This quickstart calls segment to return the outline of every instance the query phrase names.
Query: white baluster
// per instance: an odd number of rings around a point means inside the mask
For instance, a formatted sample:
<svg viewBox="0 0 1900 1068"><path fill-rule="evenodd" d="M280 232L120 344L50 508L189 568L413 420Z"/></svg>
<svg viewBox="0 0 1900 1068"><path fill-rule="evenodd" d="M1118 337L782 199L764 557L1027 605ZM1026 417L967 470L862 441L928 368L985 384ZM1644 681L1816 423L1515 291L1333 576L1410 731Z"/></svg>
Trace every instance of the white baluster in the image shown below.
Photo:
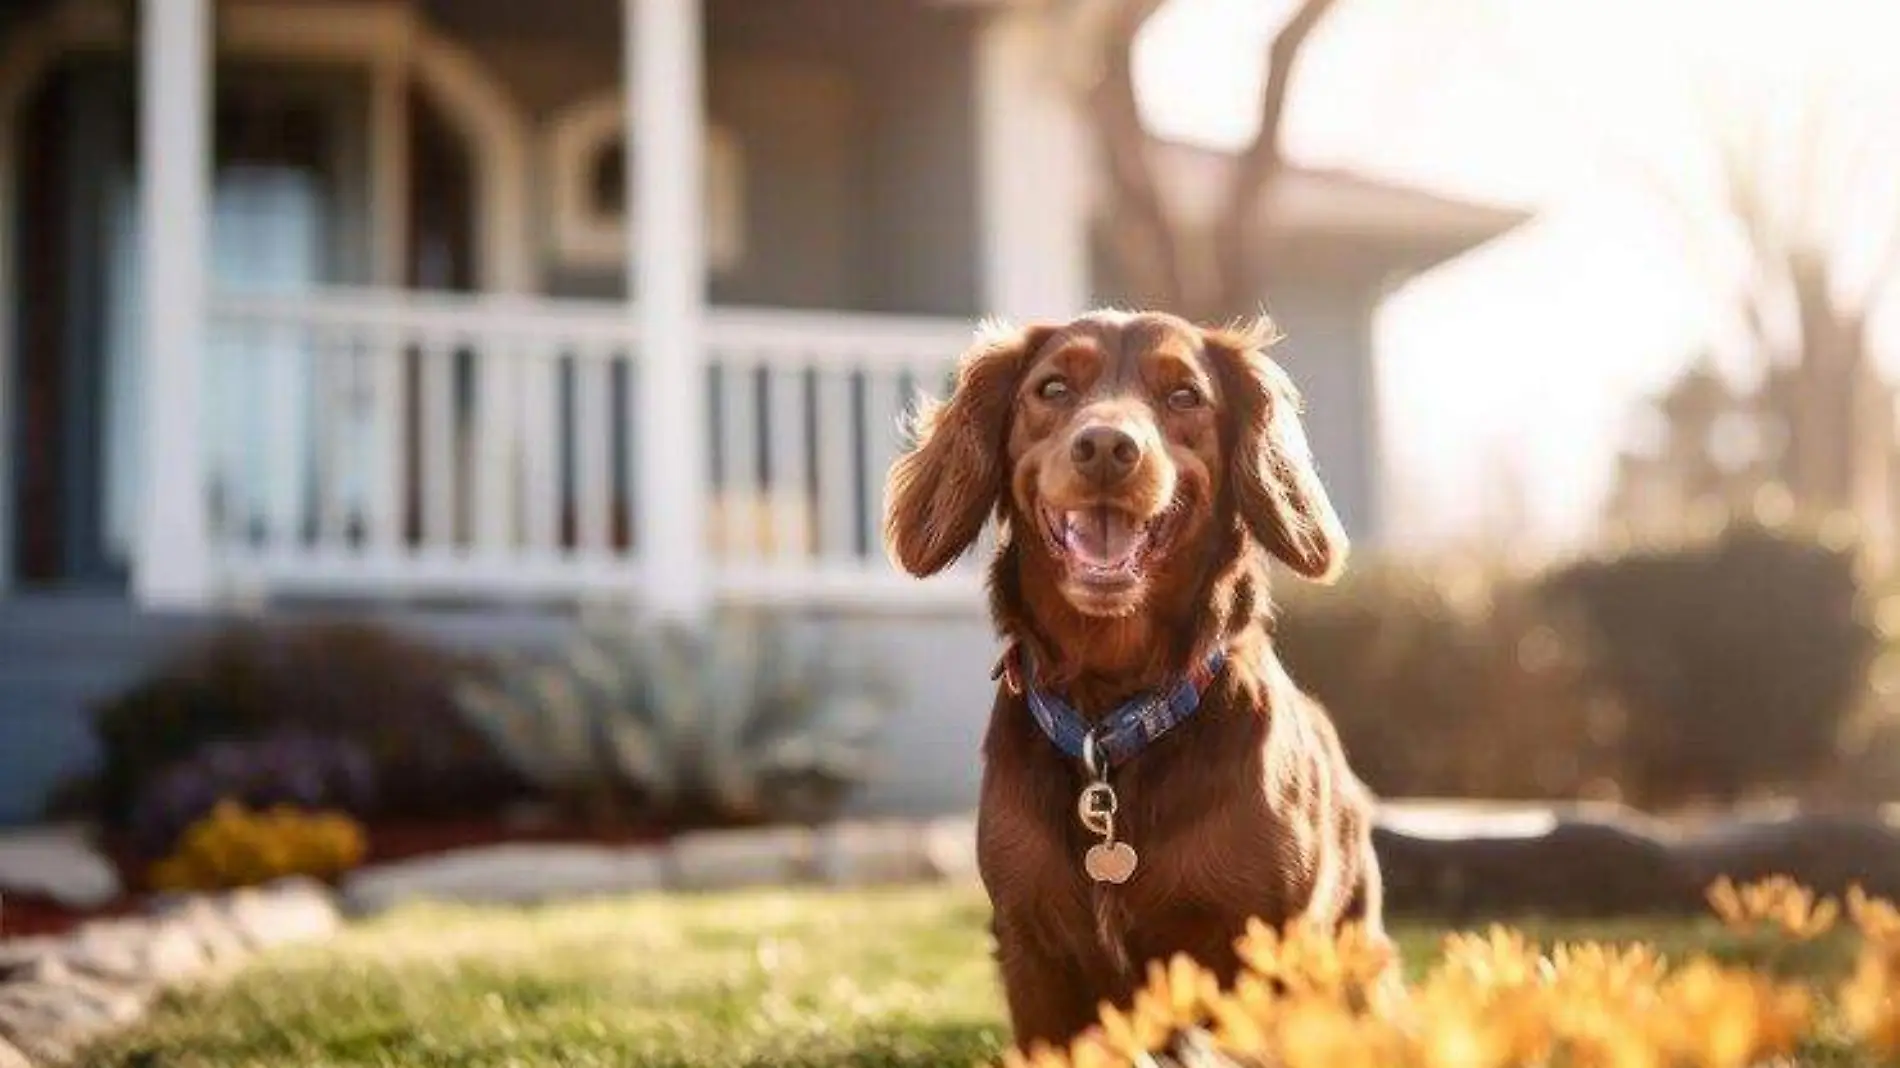
<svg viewBox="0 0 1900 1068"><path fill-rule="evenodd" d="M807 427L803 371L795 366L768 366L768 420L770 472L769 500L772 508L772 556L781 561L802 560L811 554L813 508L808 487Z"/></svg>
<svg viewBox="0 0 1900 1068"><path fill-rule="evenodd" d="M350 490L361 469L357 462L362 434L358 407L361 392L359 360L354 337L341 326L320 326L312 332L312 430L316 445L315 459L316 545L319 550L347 547L352 508L360 498Z"/></svg>
<svg viewBox="0 0 1900 1068"><path fill-rule="evenodd" d="M422 542L426 549L440 550L452 547L457 541L456 523L457 505L456 478L455 353L453 339L437 335L425 338L421 354L421 450Z"/></svg>
<svg viewBox="0 0 1900 1068"><path fill-rule="evenodd" d="M367 334L371 401L371 427L367 454L369 542L375 551L394 553L402 541L405 522L408 458L405 338L392 327Z"/></svg>
<svg viewBox="0 0 1900 1068"><path fill-rule="evenodd" d="M758 556L760 504L757 471L758 426L756 382L752 365L729 354L720 367L720 429L722 459L720 508L723 553L730 559L746 560Z"/></svg>
<svg viewBox="0 0 1900 1068"><path fill-rule="evenodd" d="M540 338L530 345L519 385L523 475L522 481L526 543L537 553L554 554L560 538L560 513L563 491L559 462L560 450L559 394L557 389L560 349L552 339Z"/></svg>
<svg viewBox="0 0 1900 1068"><path fill-rule="evenodd" d="M516 433L515 418L518 406L515 395L520 343L513 335L471 338L476 355L474 478L476 497L476 545L485 554L500 555L515 542Z"/></svg>
<svg viewBox="0 0 1900 1068"><path fill-rule="evenodd" d="M865 373L863 388L863 421L860 438L864 486L863 503L859 516L868 557L873 560L883 559L882 524L883 494L888 470L897 455L899 439L899 378L890 371L878 370Z"/></svg>
<svg viewBox="0 0 1900 1068"><path fill-rule="evenodd" d="M840 368L824 368L816 374L816 404L819 553L827 559L848 560L855 558L857 526L853 451L855 444L851 378L848 371Z"/></svg>
<svg viewBox="0 0 1900 1068"><path fill-rule="evenodd" d="M302 324L277 324L262 351L250 354L250 359L263 361L263 420L256 444L265 456L263 486L265 539L272 554L288 551L301 540L304 514L305 467L312 443L308 419L311 370L309 328Z"/></svg>
<svg viewBox="0 0 1900 1068"><path fill-rule="evenodd" d="M576 548L586 553L604 555L610 543L612 498L611 413L611 384L609 354L591 342L578 352L575 362L575 422Z"/></svg>
<svg viewBox="0 0 1900 1068"><path fill-rule="evenodd" d="M639 417L638 392L640 388L639 363L633 341L629 339L615 342L616 359L621 367L622 388L616 398L613 417L624 430L621 445L623 451L616 512L616 518L625 537L627 555L638 555L635 540L638 536L635 513L640 497L637 487L639 468L636 454L639 438L636 421Z"/></svg>

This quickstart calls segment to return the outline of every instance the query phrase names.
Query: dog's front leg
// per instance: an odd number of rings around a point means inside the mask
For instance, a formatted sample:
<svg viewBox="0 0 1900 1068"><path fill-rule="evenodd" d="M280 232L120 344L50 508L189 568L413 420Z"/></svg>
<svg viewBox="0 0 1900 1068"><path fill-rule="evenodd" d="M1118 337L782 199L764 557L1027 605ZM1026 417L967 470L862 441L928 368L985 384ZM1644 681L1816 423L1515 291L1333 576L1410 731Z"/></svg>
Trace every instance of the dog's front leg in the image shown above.
<svg viewBox="0 0 1900 1068"><path fill-rule="evenodd" d="M1047 952L1025 938L1013 937L1006 922L1000 919L994 925L997 937L996 955L1017 1047L1027 1050L1039 1041L1060 1048L1098 1021L1098 1004L1105 995L1085 965L1070 955Z"/></svg>

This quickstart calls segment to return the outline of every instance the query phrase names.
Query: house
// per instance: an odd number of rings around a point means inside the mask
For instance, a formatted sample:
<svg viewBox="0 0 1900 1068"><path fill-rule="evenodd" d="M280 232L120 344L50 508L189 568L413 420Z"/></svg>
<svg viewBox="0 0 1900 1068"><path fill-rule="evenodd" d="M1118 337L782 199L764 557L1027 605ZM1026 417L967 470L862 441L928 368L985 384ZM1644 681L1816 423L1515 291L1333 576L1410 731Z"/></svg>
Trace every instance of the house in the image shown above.
<svg viewBox="0 0 1900 1068"><path fill-rule="evenodd" d="M542 611L595 600L686 616L720 604L795 609L904 678L913 698L891 735L893 777L866 805L936 807L971 796L991 647L974 564L928 584L901 578L883 560L877 529L881 484L908 396L941 381L978 317L1061 318L1092 303L1087 137L1043 57L1052 47L1037 3L986 0L16 0L0 9L0 605L0 820L29 815L58 773L87 759L83 705L207 620L234 612L345 604L492 641L562 618ZM1300 345L1328 354L1304 363L1318 449L1351 523L1375 523L1368 315L1382 284L1502 231L1508 220L1418 244L1402 219L1355 217L1407 192L1312 174L1313 238L1356 265L1276 304Z"/></svg>

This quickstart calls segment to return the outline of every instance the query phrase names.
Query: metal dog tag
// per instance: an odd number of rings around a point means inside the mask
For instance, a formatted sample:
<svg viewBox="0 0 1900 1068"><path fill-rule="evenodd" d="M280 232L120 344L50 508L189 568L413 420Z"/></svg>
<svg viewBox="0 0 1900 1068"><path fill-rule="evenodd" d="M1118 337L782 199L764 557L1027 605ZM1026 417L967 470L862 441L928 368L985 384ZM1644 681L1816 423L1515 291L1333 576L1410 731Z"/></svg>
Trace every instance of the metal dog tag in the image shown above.
<svg viewBox="0 0 1900 1068"><path fill-rule="evenodd" d="M1087 830L1102 837L1103 841L1090 847L1085 854L1083 866L1086 874L1097 883L1123 884L1133 876L1138 864L1138 856L1133 848L1116 840L1115 817L1119 807L1119 798L1105 777L1099 777L1083 787L1077 800L1077 816ZM1096 775L1102 776L1095 761L1087 761Z"/></svg>
<svg viewBox="0 0 1900 1068"><path fill-rule="evenodd" d="M1135 850L1127 844L1111 840L1091 847L1085 855L1084 864L1085 872L1098 883L1125 884L1133 875L1138 865L1138 856Z"/></svg>

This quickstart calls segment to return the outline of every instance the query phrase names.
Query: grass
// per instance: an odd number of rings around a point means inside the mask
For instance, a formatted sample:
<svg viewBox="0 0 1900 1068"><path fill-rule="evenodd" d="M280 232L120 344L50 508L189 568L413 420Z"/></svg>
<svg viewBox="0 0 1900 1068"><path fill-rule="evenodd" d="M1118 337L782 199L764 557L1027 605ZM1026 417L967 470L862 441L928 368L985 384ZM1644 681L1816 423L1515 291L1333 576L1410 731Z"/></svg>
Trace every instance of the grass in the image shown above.
<svg viewBox="0 0 1900 1068"><path fill-rule="evenodd" d="M568 905L528 911L419 907L353 929L328 944L271 954L223 984L173 992L144 1023L95 1049L81 1062L91 1068L179 1066L450 1065L792 1066L797 1067L968 1065L995 1059L1006 1037L987 944L987 907L975 890L907 889L870 892L777 892ZM1653 941L1672 953L1703 951L1756 964L1768 959L1768 944L1736 940L1712 923L1523 924L1527 931L1546 941L1582 938ZM1777 968L1802 973L1842 968L1847 946L1825 939L1773 960ZM1428 962L1442 930L1413 926L1399 929L1411 966Z"/></svg>

